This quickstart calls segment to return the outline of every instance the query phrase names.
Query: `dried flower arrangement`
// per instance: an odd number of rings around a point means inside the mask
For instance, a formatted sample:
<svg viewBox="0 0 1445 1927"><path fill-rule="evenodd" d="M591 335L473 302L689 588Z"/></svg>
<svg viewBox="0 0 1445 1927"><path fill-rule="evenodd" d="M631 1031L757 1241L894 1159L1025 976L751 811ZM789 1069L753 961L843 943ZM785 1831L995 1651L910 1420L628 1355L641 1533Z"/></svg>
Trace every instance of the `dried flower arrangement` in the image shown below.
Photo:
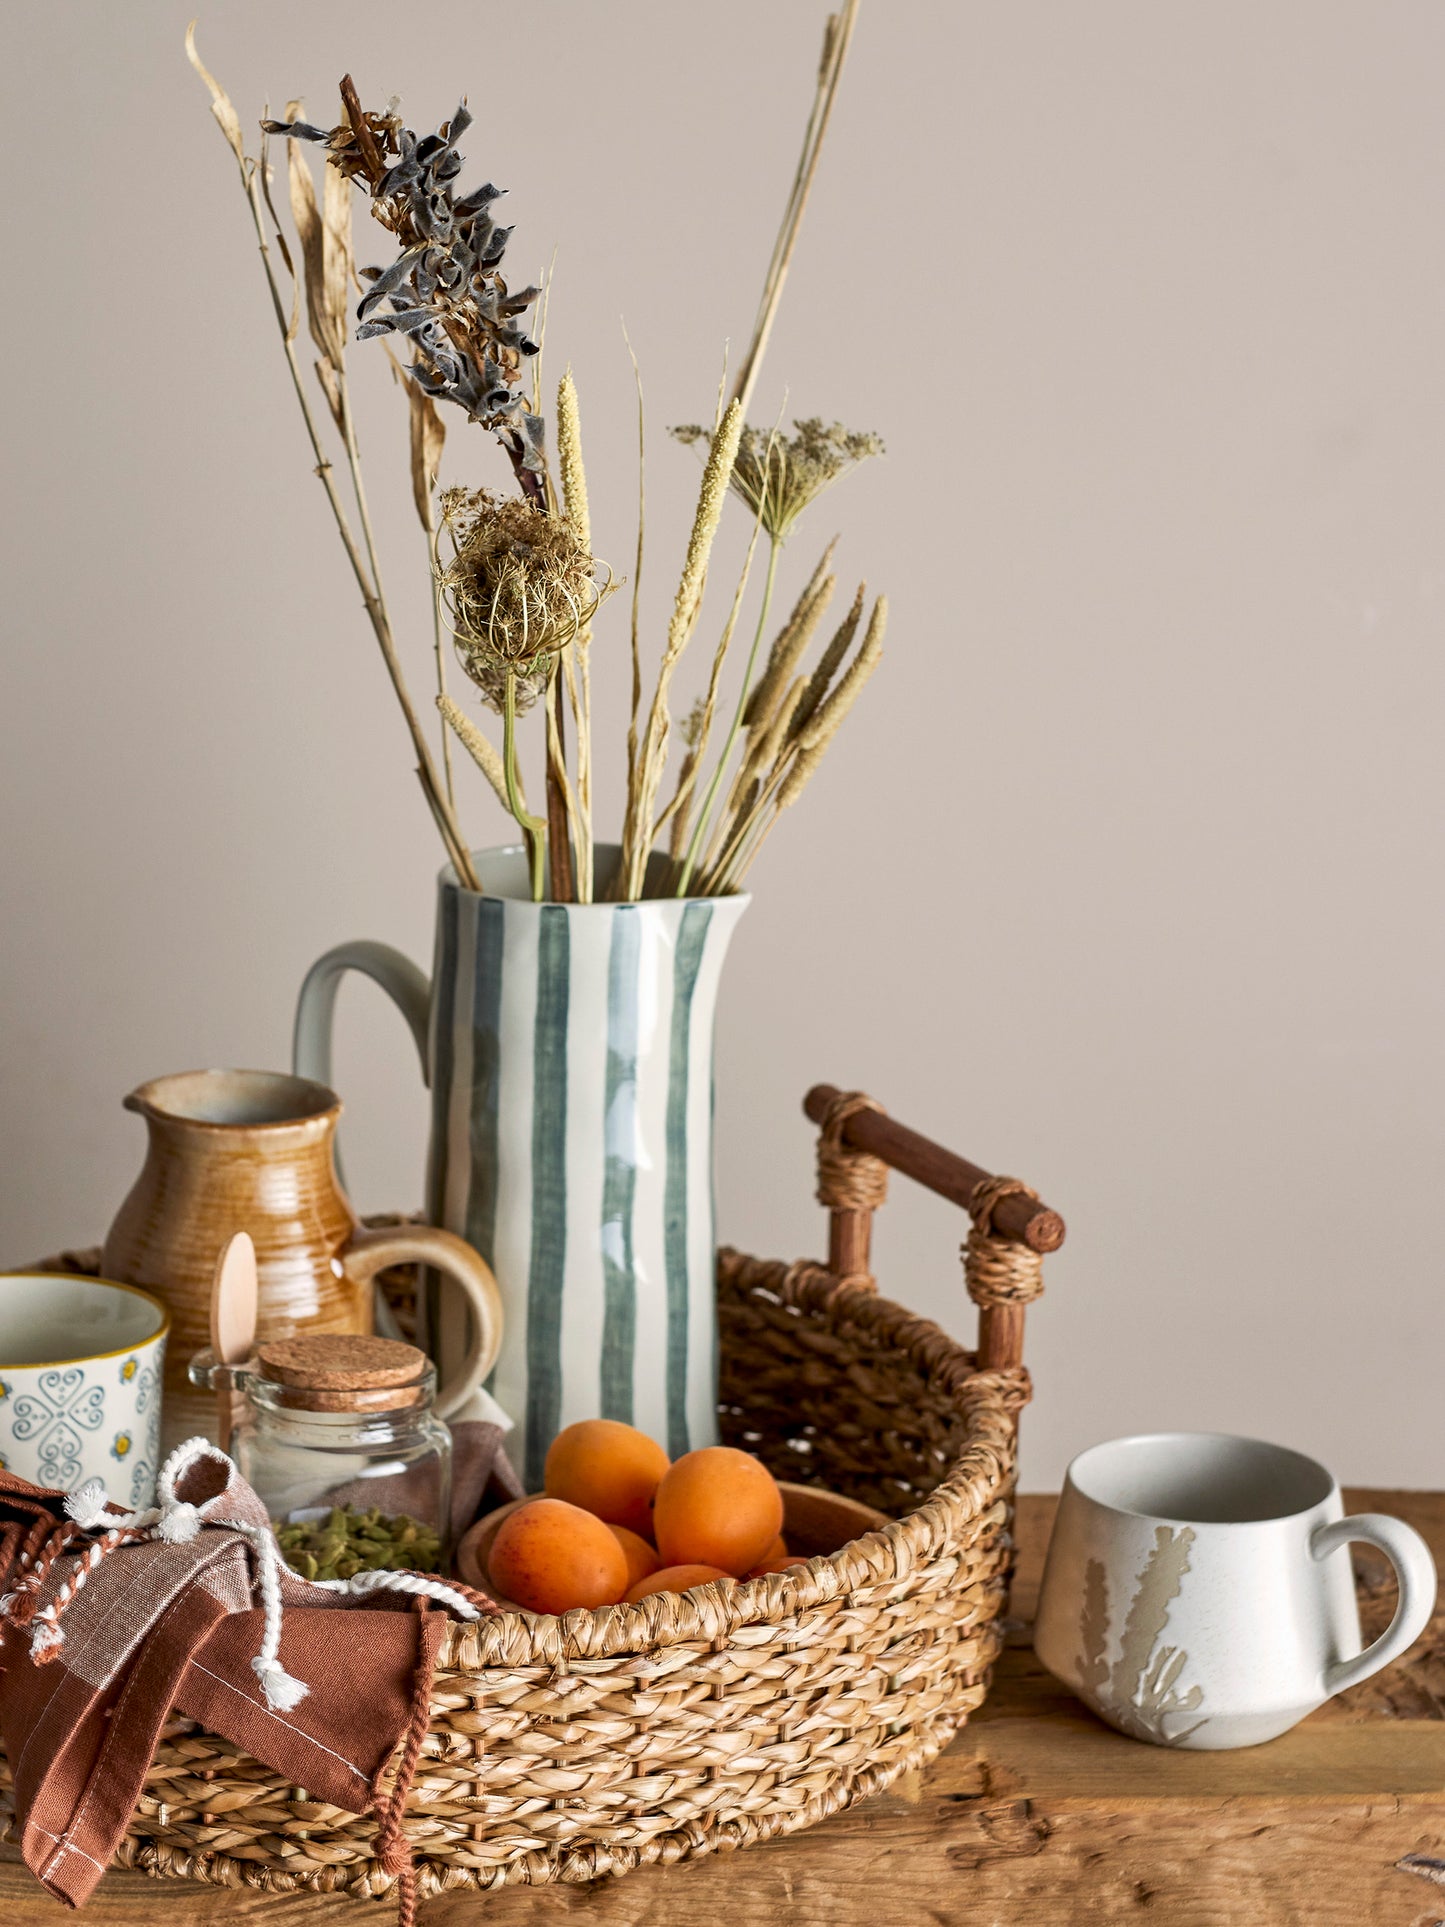
<svg viewBox="0 0 1445 1927"><path fill-rule="evenodd" d="M490 182L459 193L460 139L472 121L464 103L436 133L418 136L395 110L365 111L349 76L341 81L341 120L329 130L303 121L299 100L262 124L258 156L248 155L235 106L198 57L193 22L185 44L240 171L297 400L329 505L410 733L422 789L458 878L481 888L457 812L451 738L463 745L524 834L535 899L594 900L591 650L594 619L619 580L592 552L578 397L569 368L557 386L555 478L541 408L538 347L522 320L545 296L536 285L511 290L501 269L511 231L492 218L501 190ZM641 497L631 600L632 699L620 868L608 894L620 899L735 893L779 816L797 800L881 655L887 603L860 588L809 669L804 666L837 588L830 545L762 657L782 553L798 517L831 483L883 448L880 439L813 418L795 422L792 437L746 424L746 414L794 250L860 4L848 0L828 23L803 148L764 285L753 336L728 401L719 400L712 423L672 431L705 455L699 497L650 701L645 702L639 595L645 525ZM408 688L382 583L348 382L346 347L356 294L355 339L379 339L409 404L412 496L428 545L433 588L433 654L441 732L440 768ZM670 801L658 807L672 747L672 679L700 624L713 541L730 491L751 511L752 534L704 687L682 730L684 749ZM445 427L439 401L492 431L509 461L516 493L439 486ZM724 675L761 537L768 543L760 606L736 698L723 700ZM544 714L546 815L529 811L519 762L517 720L538 704ZM387 265L357 267L350 224L354 190L401 249ZM316 353L313 372L346 464L355 509L344 503L298 347L302 306ZM501 751L447 689L448 652L502 723ZM284 137L293 242L276 209L269 141ZM301 142L325 150L321 203ZM645 425L638 377L639 471Z"/></svg>

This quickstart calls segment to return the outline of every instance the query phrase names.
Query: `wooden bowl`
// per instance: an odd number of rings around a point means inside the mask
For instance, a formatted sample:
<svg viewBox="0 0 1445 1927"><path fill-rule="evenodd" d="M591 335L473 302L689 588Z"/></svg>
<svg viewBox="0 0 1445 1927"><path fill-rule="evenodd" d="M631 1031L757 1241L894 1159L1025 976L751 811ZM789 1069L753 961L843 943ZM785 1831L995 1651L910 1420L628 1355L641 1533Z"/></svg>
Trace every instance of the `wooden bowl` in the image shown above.
<svg viewBox="0 0 1445 1927"><path fill-rule="evenodd" d="M888 1524L887 1516L864 1504L827 1491L788 1482L778 1482L784 1503L783 1533L791 1552L809 1558L831 1554L857 1537ZM504 1520L519 1507L544 1494L533 1494L492 1511L469 1528L457 1546L455 1567L462 1581L491 1597L504 1611L526 1610L498 1593L491 1583L487 1572L492 1541Z"/></svg>

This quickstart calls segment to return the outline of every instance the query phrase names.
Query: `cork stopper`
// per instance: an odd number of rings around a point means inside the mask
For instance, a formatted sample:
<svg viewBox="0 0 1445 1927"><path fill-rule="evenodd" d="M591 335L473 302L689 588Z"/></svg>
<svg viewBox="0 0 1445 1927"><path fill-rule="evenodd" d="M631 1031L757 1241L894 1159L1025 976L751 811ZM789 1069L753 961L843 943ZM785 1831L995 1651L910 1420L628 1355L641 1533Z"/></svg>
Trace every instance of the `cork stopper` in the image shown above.
<svg viewBox="0 0 1445 1927"><path fill-rule="evenodd" d="M286 1389L284 1403L293 1408L337 1412L398 1409L418 1403L429 1362L419 1348L396 1340L364 1335L312 1334L265 1342L257 1349L257 1360L266 1378Z"/></svg>

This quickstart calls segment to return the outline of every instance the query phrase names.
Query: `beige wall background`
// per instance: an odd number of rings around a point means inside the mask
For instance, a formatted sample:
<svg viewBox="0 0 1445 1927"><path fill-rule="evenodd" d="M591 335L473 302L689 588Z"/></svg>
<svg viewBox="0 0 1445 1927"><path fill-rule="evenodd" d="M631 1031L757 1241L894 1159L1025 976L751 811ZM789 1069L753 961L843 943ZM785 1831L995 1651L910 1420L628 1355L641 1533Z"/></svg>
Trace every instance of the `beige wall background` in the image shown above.
<svg viewBox="0 0 1445 1927"><path fill-rule="evenodd" d="M756 412L820 413L883 432L890 452L813 512L790 553L793 587L837 528L842 569L891 595L890 656L807 800L770 843L726 981L719 1040L719 1185L723 1235L769 1255L819 1249L802 1091L819 1077L870 1088L903 1119L1041 1187L1072 1227L1032 1322L1026 1482L1048 1484L1084 1443L1132 1428L1215 1426L1289 1439L1358 1481L1445 1484L1440 1390L1442 612L1445 608L1445 12L1427 0L954 4L869 0ZM368 934L427 957L436 849L397 716L308 465L231 163L181 51L191 1L11 3L3 8L9 219L6 382L0 1263L100 1235L139 1163L142 1133L119 1099L143 1077L204 1063L282 1065L300 976L331 942ZM809 3L550 0L525 10L433 0L425 19L377 0L208 0L200 45L248 123L295 93L326 121L342 69L428 127L470 94L469 177L507 184L517 279L557 262L548 362L572 361L582 391L598 550L630 575L636 472L624 316L644 369L652 434L647 602L654 639L671 591L697 465L661 431L709 409L725 337L743 343L798 142L823 8ZM418 1198L426 1111L403 1027L368 985L344 993L337 1068L360 1207ZM374 348L353 351L368 465L416 682L425 684L428 623L422 551L406 492L403 413ZM878 1240L884 1289L966 1332L952 1211L898 1183ZM619 813L626 626L599 641L604 823ZM490 438L454 423L447 474L474 483L501 477ZM502 816L478 785L465 804L478 843L502 839Z"/></svg>

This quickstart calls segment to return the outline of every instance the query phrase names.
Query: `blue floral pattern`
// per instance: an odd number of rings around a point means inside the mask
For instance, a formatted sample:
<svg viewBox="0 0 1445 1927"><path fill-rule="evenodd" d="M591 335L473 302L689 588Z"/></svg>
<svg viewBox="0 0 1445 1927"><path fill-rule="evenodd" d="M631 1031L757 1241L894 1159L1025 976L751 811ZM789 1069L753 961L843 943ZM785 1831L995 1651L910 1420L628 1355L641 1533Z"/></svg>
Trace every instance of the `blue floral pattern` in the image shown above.
<svg viewBox="0 0 1445 1927"><path fill-rule="evenodd" d="M158 1461L164 1338L123 1355L28 1368L9 1367L0 1382L0 1470L11 1470L52 1489L71 1490L86 1477L112 1475L118 1503L139 1507L151 1503Z"/></svg>
<svg viewBox="0 0 1445 1927"><path fill-rule="evenodd" d="M85 1371L79 1367L49 1369L39 1375L34 1393L25 1393L16 1399L11 1429L17 1441L34 1441L38 1456L40 1483L56 1489L66 1488L78 1481L81 1472L82 1432L96 1432L104 1421L105 1393L99 1385L87 1385Z"/></svg>

